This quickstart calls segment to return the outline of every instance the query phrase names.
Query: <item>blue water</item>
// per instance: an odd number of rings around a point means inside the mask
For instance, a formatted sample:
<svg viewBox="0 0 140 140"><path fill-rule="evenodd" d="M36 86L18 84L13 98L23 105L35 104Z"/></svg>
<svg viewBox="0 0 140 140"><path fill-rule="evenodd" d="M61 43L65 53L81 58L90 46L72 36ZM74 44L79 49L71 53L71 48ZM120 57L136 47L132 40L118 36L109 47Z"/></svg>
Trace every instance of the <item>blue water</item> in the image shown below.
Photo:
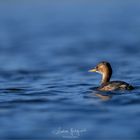
<svg viewBox="0 0 140 140"><path fill-rule="evenodd" d="M15 0L11 1L0 1L0 139L54 139L59 140L63 139L76 138L82 140L89 139L93 140L106 139L136 139L140 139L140 77L139 73L140 67L140 0L135 0L131 1L113 0L74 0L68 1L60 0L58 1L54 0L48 1L42 0L18 1ZM132 84L136 89L132 91L116 92L108 92L106 93L94 91L94 87L98 87L101 77L99 74L94 74L88 73L89 69L94 67L98 62L103 60L108 61L112 64L113 70L113 80L122 80Z"/></svg>

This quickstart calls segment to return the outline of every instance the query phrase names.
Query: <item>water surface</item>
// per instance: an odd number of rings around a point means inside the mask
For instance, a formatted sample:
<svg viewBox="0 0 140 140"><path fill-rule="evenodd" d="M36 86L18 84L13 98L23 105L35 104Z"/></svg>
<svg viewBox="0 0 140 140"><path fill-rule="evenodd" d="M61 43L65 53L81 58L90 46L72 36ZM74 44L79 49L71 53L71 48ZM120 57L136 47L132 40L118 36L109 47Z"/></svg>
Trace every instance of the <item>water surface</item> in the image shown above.
<svg viewBox="0 0 140 140"><path fill-rule="evenodd" d="M3 139L60 139L77 138L81 140L88 139L92 139L96 140L103 139L139 139L140 137L140 84L139 72L140 66L139 60L140 52L140 42L139 38L140 34L140 2L137 0L130 1L98 0L92 1L88 0L84 1L66 1L60 0L59 2L54 0L50 1L29 1L19 2L15 0L13 2L3 1L0 2L0 92L0 138ZM88 73L89 69L95 66L98 62L104 60L109 61L112 65L114 73L112 79L115 80L123 80L135 86L135 90L128 92L115 92L103 93L95 91L93 88L98 86L101 76L97 74Z"/></svg>

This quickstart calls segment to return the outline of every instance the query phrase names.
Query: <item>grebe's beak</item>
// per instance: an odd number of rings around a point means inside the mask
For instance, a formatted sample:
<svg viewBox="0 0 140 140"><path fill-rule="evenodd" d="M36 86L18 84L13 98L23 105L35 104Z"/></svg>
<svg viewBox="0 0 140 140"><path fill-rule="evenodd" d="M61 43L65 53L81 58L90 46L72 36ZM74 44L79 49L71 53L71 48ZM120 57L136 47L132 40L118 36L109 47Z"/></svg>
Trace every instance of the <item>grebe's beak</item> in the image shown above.
<svg viewBox="0 0 140 140"><path fill-rule="evenodd" d="M97 71L95 67L94 69L89 70L88 72L96 72Z"/></svg>

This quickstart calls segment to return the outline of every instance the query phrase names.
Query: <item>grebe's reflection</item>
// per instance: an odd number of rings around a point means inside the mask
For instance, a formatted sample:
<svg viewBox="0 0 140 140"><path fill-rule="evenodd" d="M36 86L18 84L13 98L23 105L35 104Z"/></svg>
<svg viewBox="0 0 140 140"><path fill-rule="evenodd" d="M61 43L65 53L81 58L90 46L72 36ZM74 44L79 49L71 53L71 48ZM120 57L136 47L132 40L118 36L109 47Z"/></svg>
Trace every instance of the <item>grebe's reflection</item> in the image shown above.
<svg viewBox="0 0 140 140"><path fill-rule="evenodd" d="M94 93L95 95L101 99L101 100L106 101L111 99L113 95L104 95L100 93L96 92L98 93Z"/></svg>
<svg viewBox="0 0 140 140"><path fill-rule="evenodd" d="M94 96L95 98L95 96L99 98L104 101L110 100L113 96L113 94L108 92L104 92L96 90L94 89L96 88L91 88L92 90L90 96Z"/></svg>

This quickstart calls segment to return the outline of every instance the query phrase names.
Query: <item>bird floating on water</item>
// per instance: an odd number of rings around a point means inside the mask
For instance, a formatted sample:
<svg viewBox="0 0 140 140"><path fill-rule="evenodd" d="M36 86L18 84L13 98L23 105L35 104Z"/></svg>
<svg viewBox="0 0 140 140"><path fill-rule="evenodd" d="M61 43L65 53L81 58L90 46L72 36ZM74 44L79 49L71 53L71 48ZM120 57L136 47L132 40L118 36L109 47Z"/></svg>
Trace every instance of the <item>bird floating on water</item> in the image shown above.
<svg viewBox="0 0 140 140"><path fill-rule="evenodd" d="M101 85L96 89L102 91L106 91L121 90L131 90L135 88L131 85L125 82L121 81L110 81L110 79L112 75L112 70L111 66L109 62L103 61L104 62L100 62L94 69L89 70L89 72L96 72L101 74L102 76Z"/></svg>

